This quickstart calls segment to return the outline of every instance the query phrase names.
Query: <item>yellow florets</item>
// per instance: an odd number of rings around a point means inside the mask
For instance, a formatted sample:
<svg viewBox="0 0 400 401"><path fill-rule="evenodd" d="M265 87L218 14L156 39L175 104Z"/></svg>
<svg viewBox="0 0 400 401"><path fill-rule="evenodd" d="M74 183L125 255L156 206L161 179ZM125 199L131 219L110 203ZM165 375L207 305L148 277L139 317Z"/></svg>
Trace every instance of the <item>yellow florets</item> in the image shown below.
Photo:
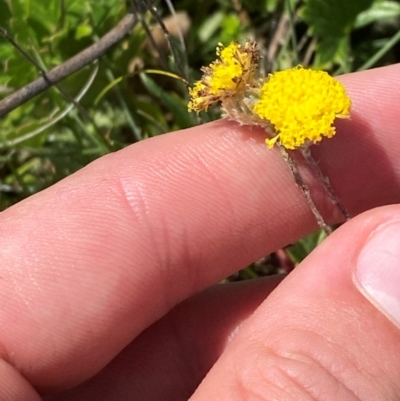
<svg viewBox="0 0 400 401"><path fill-rule="evenodd" d="M295 149L304 145L321 141L323 137L331 137L336 134L333 125L335 118L348 118L351 102L342 84L323 71L306 69L299 67L271 74L261 88L260 100L255 105L253 111L260 118L267 121L273 126L276 136L266 140L268 147L273 147L277 140L287 149Z"/></svg>
<svg viewBox="0 0 400 401"><path fill-rule="evenodd" d="M240 48L237 43L232 43L227 47L222 49L217 47L217 53L220 57L220 61L215 62L210 65L212 71L210 77L210 93L217 95L227 91L231 91L235 89L240 77L243 73L243 67L235 56Z"/></svg>
<svg viewBox="0 0 400 401"><path fill-rule="evenodd" d="M221 44L217 47L217 52L218 59L206 67L202 67L203 75L201 80L194 83L193 87L189 89L190 100L188 104L189 111L197 111L206 110L212 104L220 102L225 116L242 124L259 125L264 127L270 136L266 141L268 147L272 148L276 142L288 149L294 149L321 141L325 137L329 138L335 135L335 129L333 125L335 118L349 118L351 102L342 84L323 71L306 69L301 66L271 74L265 79L259 78L258 67L260 55L255 42L248 40L243 46L235 42L226 47Z"/></svg>
<svg viewBox="0 0 400 401"><path fill-rule="evenodd" d="M193 87L189 89L190 100L188 106L189 111L197 111L206 110L212 104L218 101L222 102L228 98L240 96L243 92L254 80L254 74L258 67L259 55L255 42L247 41L244 46L234 42L225 48L221 43L217 48L217 54L219 58L207 67L202 67L203 75L202 80L195 82Z"/></svg>

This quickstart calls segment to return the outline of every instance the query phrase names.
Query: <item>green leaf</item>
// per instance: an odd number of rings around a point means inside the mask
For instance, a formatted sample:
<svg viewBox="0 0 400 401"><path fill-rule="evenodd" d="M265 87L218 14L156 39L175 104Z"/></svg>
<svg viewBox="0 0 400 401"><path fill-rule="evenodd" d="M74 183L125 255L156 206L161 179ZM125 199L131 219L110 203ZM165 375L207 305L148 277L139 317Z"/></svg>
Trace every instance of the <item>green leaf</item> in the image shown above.
<svg viewBox="0 0 400 401"><path fill-rule="evenodd" d="M224 16L222 12L216 12L204 21L198 29L198 36L201 42L205 43L211 39L211 38L216 32L220 27Z"/></svg>
<svg viewBox="0 0 400 401"><path fill-rule="evenodd" d="M90 6L87 1L75 0L70 0L68 1L67 2L67 10L69 15L82 16L86 16L87 12L90 10Z"/></svg>
<svg viewBox="0 0 400 401"><path fill-rule="evenodd" d="M76 40L80 40L82 38L89 36L93 33L93 29L89 24L85 23L78 26L75 32L75 38Z"/></svg>
<svg viewBox="0 0 400 401"><path fill-rule="evenodd" d="M37 1L32 1L29 10L29 15L27 12L27 17L34 19L39 23L45 25L50 32L54 30L60 16L60 4L59 0L47 0L43 2Z"/></svg>
<svg viewBox="0 0 400 401"><path fill-rule="evenodd" d="M38 73L35 67L28 61L24 57L19 54L16 54L15 57L11 57L7 64L8 71L11 78L8 84L12 87L18 88L23 86L32 81L38 77Z"/></svg>
<svg viewBox="0 0 400 401"><path fill-rule="evenodd" d="M385 19L394 18L400 17L400 3L396 1L376 1L371 8L367 10L360 13L357 17L355 23L355 28L360 28L372 23Z"/></svg>
<svg viewBox="0 0 400 401"><path fill-rule="evenodd" d="M221 42L228 44L233 40L237 39L240 33L243 24L238 17L237 13L233 14L230 14L224 17L221 24Z"/></svg>
<svg viewBox="0 0 400 401"><path fill-rule="evenodd" d="M349 54L348 39L351 32L354 28L357 17L360 13L370 8L374 0L307 0L301 10L300 15L309 26L310 32L315 36L320 39L317 49L319 63L318 68L328 68L334 63L346 64L348 61L343 59L343 55Z"/></svg>
<svg viewBox="0 0 400 401"><path fill-rule="evenodd" d="M102 1L91 2L91 10L90 15L94 25L99 27L99 24L103 23L111 18L115 18L117 22L119 17L124 11L125 5L118 0L104 0Z"/></svg>
<svg viewBox="0 0 400 401"><path fill-rule="evenodd" d="M32 44L32 39L35 39L35 43L40 43L40 41L43 41L43 38L50 34L51 30L49 29L48 24L46 24L44 19L36 18L32 18L28 17L26 20L26 24L31 28L30 30L31 34L30 39L31 37L31 42Z"/></svg>
<svg viewBox="0 0 400 401"><path fill-rule="evenodd" d="M341 37L349 33L353 29L356 18L361 12L367 10L373 4L373 0L307 0L301 11L301 16L308 24L313 34L322 37L326 36L331 37Z"/></svg>
<svg viewBox="0 0 400 401"><path fill-rule="evenodd" d="M342 68L342 72L349 72L349 62L348 64L350 48L348 36L344 36L340 38L331 38L329 37L321 39L319 43L319 51L317 51L314 63L314 68L324 69L328 69L334 64L339 64Z"/></svg>

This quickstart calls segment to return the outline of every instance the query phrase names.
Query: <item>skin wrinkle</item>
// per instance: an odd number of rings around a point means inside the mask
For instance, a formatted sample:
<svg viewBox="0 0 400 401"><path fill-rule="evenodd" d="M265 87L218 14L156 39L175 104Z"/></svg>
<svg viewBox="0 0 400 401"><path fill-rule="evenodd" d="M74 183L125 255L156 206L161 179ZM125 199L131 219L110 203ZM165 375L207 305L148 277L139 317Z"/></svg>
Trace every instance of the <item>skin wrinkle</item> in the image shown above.
<svg viewBox="0 0 400 401"><path fill-rule="evenodd" d="M301 358L292 358L296 354L282 353L278 351L280 350L266 346L265 348L265 355L261 353L259 358L265 356L261 360L261 365L260 372L263 372L264 360L268 360L268 364L271 365L263 376L264 380L268 380L269 374L273 365L274 369L273 372L274 380L268 382L274 387L278 386L279 389L285 391L289 388L294 401L299 397L291 392L295 389L301 394L304 395L306 400L324 400L319 397L325 392L325 386L330 385L329 396L333 396L331 388L337 388L337 392L340 393L340 398L327 398L330 399L343 399L343 396L349 397L355 394L347 386L336 377L325 367L312 357L300 353ZM318 378L322 373L323 381L320 376L318 381L314 380L317 371ZM306 381L310 376L314 379L312 384ZM280 373L279 377L276 376L277 368ZM360 399L352 397L352 400L357 401ZM327 378L331 378L333 381L329 382ZM286 380L293 384L288 384ZM314 386L323 386L319 388ZM307 365L306 369L303 365ZM344 389L341 392L340 388Z"/></svg>
<svg viewBox="0 0 400 401"><path fill-rule="evenodd" d="M147 228L147 237L151 242L148 246L156 260L151 262L156 265L163 278L163 283L171 283L161 287L166 291L160 291L158 294L166 308L166 310L170 310L177 302L171 299L169 288L176 285L177 277L175 273L176 269L176 265L183 264L191 267L186 270L190 279L185 285L187 291L193 291L192 285L188 285L188 283L197 283L198 275L194 276L193 272L198 270L193 262L189 252L188 237L185 233L190 231L184 228L187 223L170 225L171 216L158 213L156 220L153 210L156 210L155 206L150 204L147 199L151 199L153 193L149 184L145 185L138 179L137 191L137 195L129 194L126 188L132 184L126 184L121 178L121 184L129 207L142 222L143 226ZM159 189L163 181L168 180L168 177L175 174L180 171L182 164L178 163L177 165L164 166L151 172L151 176L155 181L153 187ZM181 250L179 256L175 256L173 250L177 248ZM179 242L180 246L176 248L175 239L184 240ZM139 204L143 205L144 214L142 213ZM182 230L177 230L181 224ZM146 220L139 216L146 216ZM153 223L157 220L157 226ZM181 277L178 281L184 281ZM150 175L146 177L149 180ZM195 280L191 278L195 276Z"/></svg>
<svg viewBox="0 0 400 401"><path fill-rule="evenodd" d="M146 185L139 179L135 180L135 184L134 191L131 183L127 184L126 185L124 177L119 177L118 183L122 193L122 197L126 202L129 208L132 212L132 222L139 221L142 225L144 221L145 225L149 225L148 218L150 212L148 203L146 197Z"/></svg>
<svg viewBox="0 0 400 401"><path fill-rule="evenodd" d="M305 387L307 386L302 385L296 376L293 372L289 372L289 369L285 370L283 366L278 364L278 369L283 377L290 383L285 382L285 384L280 386L280 389L284 391L295 401L299 399L299 395L293 393L296 389L301 395L304 400L311 401L323 401L319 398L316 398L312 393L312 389ZM271 387L276 386L276 382L270 382Z"/></svg>
<svg viewBox="0 0 400 401"><path fill-rule="evenodd" d="M346 386L345 382L340 380L328 366L324 366L320 361L312 356L297 352L285 352L281 353L277 350L276 354L285 359L289 361L296 361L302 364L310 365L320 371L324 372L335 381L338 393L342 387L346 392L346 397L350 396L354 396L354 400L357 401L360 399L356 395L353 390ZM318 391L318 395L313 395L309 384L304 383L304 380L301 380L299 376L296 372L290 372L289 369L286 371L282 370L283 373L288 374L290 378L302 388L308 392L312 399L320 400L319 394L324 393L323 388ZM309 373L309 367L303 369L300 367L299 371L301 375L305 372ZM321 381L317 382L319 383L314 383L313 386L317 385L321 383ZM326 380L324 380L323 386L327 385L326 384ZM282 369L282 364L278 366ZM333 399L342 399L337 397ZM332 396L332 393L329 395Z"/></svg>
<svg viewBox="0 0 400 401"><path fill-rule="evenodd" d="M305 389L296 385L294 378L285 370L288 359L283 358L272 349L265 348L260 352L258 352L254 365L257 369L258 374L262 377L261 381L270 389L275 389L279 395L282 393L289 395L293 400L297 400L301 395L302 399L307 393ZM268 360L268 364L273 364L273 370L270 366L265 371L265 361ZM277 359L281 361L277 364ZM283 362L284 366L281 366Z"/></svg>
<svg viewBox="0 0 400 401"><path fill-rule="evenodd" d="M294 340L288 342L287 336L277 342L273 348L268 347L272 352L281 357L308 363L312 364L318 368L318 366L337 382L344 386L351 394L355 394L353 389L345 385L346 381L349 382L347 372L351 374L356 371L365 376L366 372L362 372L356 363L357 359L354 352L351 353L347 348L343 353L343 344L336 343L330 338L325 335L318 333L311 327L307 330L296 328L293 333L298 336L303 332L301 347L300 349ZM337 360L337 355L343 355L346 357L340 361ZM312 352L315 348L318 352ZM374 378L373 374L370 379ZM283 352L279 351L283 348Z"/></svg>
<svg viewBox="0 0 400 401"><path fill-rule="evenodd" d="M179 171L182 165L187 166L187 160L183 163L179 163L182 157L189 160L193 161L194 157L196 160L196 169L194 169L194 173L198 172L196 171L202 172L197 176L201 177L203 183L206 182L215 181L215 174L210 174L204 175L204 171L210 173L210 169L205 161L200 157L198 153L193 153L192 155L189 151L189 154L185 157L186 153L180 154L176 162L174 160L174 168L170 166L166 171L163 167L155 171L163 171L162 176L170 175L178 170ZM191 246L187 245L185 247L185 255L180 256L179 258L182 258L184 264L188 264L186 260L192 260L189 264L192 267L187 271L195 271L201 267L195 267L199 262L193 263L193 259L194 260L198 258L187 256L189 255L188 250ZM167 229L162 231L164 234L162 242L167 243L171 232L171 225L169 225ZM211 184L215 187L219 189L220 192L223 187L222 182L218 182L217 184ZM169 265L168 260L172 259L167 255L168 253L161 258L166 261L165 265ZM189 238L183 234L184 235L176 235L176 237L181 238ZM181 225L185 226L187 222L182 222ZM166 219L159 219L159 221L166 221ZM191 284L195 282L194 280L190 280ZM207 176L211 178L211 180L207 180ZM165 223L161 226L166 226L167 223ZM183 241L187 244L188 244L188 241ZM154 233L151 235L154 237ZM174 279L172 276L172 282ZM165 275L167 278L168 274ZM193 173L190 174L193 176ZM190 231L184 230L188 232ZM179 220L178 223L179 226Z"/></svg>
<svg viewBox="0 0 400 401"><path fill-rule="evenodd" d="M132 181L131 177L127 178L132 182L126 183L125 177L119 177L118 183L122 191L122 198L125 200L129 210L134 218L133 221L140 222L140 231L144 230L143 236L147 238L146 245L146 252L141 252L144 256L147 252L152 255L148 262L158 266L158 272L166 272L165 266L169 266L172 259L170 255L172 246L167 244L171 243L167 234L168 226L165 218L158 216L156 220L154 218L153 207L148 200L151 196L151 189L149 183L145 183L139 176L134 180L135 184L133 191ZM163 233L163 240L159 242L160 233ZM170 274L164 274L166 279ZM155 187L158 188L158 183L155 183ZM157 225L153 224L157 220Z"/></svg>
<svg viewBox="0 0 400 401"><path fill-rule="evenodd" d="M258 363L255 363L252 368L246 371L246 378L244 378L243 373L236 373L236 379L233 381L235 384L230 395L231 399L233 394L243 394L240 399L247 400L249 399L248 394L252 394L261 401L266 401L271 399L271 395L273 400L298 401L303 392L301 389L289 384L279 385L276 378L277 371L275 367L272 373L264 372L264 365L259 369L255 369ZM263 385L254 385L253 380L257 383L259 375L261 379L259 382ZM291 383L294 381L286 375L282 376ZM267 392L264 392L264 388L267 388ZM283 398L285 395L291 398Z"/></svg>
<svg viewBox="0 0 400 401"><path fill-rule="evenodd" d="M317 352L318 350L321 355L328 354L332 354L332 350L327 353L319 346L317 344L315 347ZM354 323L355 322L353 322L355 318L354 313L351 313L347 320L349 320ZM312 314L310 319L313 320L314 316L317 320L318 318L318 312ZM331 311L330 315L334 321L336 315L335 311ZM283 347L287 347L288 346L287 342L282 339L281 343ZM341 310L338 310L338 314L340 314L342 309L342 307L339 303L338 308ZM347 356L351 359L354 355L350 355L347 353L345 353L345 356ZM343 353L339 349L337 353L336 351L334 355ZM325 309L322 304L322 306L321 307L322 309L321 314ZM269 342L271 342L271 338L268 338ZM279 338L283 337L278 334ZM354 309L350 308L350 312ZM341 336L337 336L338 338L342 338ZM354 356L355 360L358 356ZM341 380L345 382L344 378ZM313 344L316 341L312 341ZM365 350L361 350L361 354L363 351ZM350 367L348 370L352 370ZM368 391L365 393L368 394Z"/></svg>
<svg viewBox="0 0 400 401"><path fill-rule="evenodd" d="M147 194L142 185L137 186L138 191L138 195L134 196L128 196L123 184L121 183L129 209L132 210L135 216L140 216L141 226L146 227L146 248L153 250L151 260L151 264L157 267L159 274L159 280L165 282L169 281L172 285L174 280L172 272L175 271L171 262L173 258L171 255L173 247L170 240L168 225L164 219L159 217L157 218L158 225L151 224L149 220L152 217L154 222L153 214L147 200ZM159 287L161 291L157 291L156 295L162 305L163 304L167 311L171 309L175 304L171 297L168 289L170 285L164 285ZM140 209L139 204L141 204L145 211L144 213L140 213ZM139 270L145 271L146 266ZM140 308L137 313L141 313ZM160 238L164 239L160 242Z"/></svg>
<svg viewBox="0 0 400 401"><path fill-rule="evenodd" d="M315 350L315 353L311 353L312 358L321 362L322 362L321 358L331 357L322 365L327 367L335 375L334 371L329 368L331 362L337 362L337 356L344 355L346 360L345 366L347 366L344 372L342 366L337 366L336 370L336 375L340 372L342 376L338 379L343 383L354 383L361 382L353 377L354 372L358 372L363 375L362 382L371 383L376 384L375 376L380 374L375 371L377 370L369 372L361 371L360 366L354 365L352 361L359 361L359 355L363 354L364 350L356 349L355 351L343 350L343 345L335 346L335 348L329 347L326 350L327 344L327 340L324 336L324 341L320 345L315 339L315 334L312 339L309 335L305 335L306 341L310 343L309 347L305 346L306 354L309 354L308 349L310 348L311 351ZM287 339L285 338L278 342L283 349L290 348L293 343L297 346L294 340L288 343ZM380 390L379 385L374 389L365 389L364 396L369 397L367 396ZM347 323L345 318L343 325L351 324L351 322ZM297 328L295 331L296 336L300 335ZM348 338L349 343L353 344L352 338ZM301 354L304 354L304 346L301 348ZM376 399L381 399L377 393L376 395ZM343 336L338 336L338 338L343 338ZM304 340L300 343L304 345L304 341ZM320 325L324 325L322 321ZM334 319L333 314L332 317Z"/></svg>

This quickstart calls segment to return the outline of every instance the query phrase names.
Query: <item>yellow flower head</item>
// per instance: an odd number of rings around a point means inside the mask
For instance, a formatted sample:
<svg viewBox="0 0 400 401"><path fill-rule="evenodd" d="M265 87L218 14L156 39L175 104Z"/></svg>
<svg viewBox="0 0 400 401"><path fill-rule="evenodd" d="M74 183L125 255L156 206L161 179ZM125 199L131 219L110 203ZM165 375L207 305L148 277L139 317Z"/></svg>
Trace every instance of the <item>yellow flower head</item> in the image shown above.
<svg viewBox="0 0 400 401"><path fill-rule="evenodd" d="M348 118L351 102L345 91L343 85L325 72L318 70L306 69L299 66L294 68L271 74L261 88L260 100L255 105L253 111L258 117L269 122L274 128L276 136L266 140L268 147L272 148L277 140L287 149L295 149L302 146L321 141L323 137L332 137L335 133L335 128L332 124L336 118Z"/></svg>
<svg viewBox="0 0 400 401"><path fill-rule="evenodd" d="M250 86L254 80L254 75L258 67L260 55L255 42L247 41L243 47L240 43L232 42L229 46L225 47L221 44L218 45L216 53L219 58L207 67L202 67L203 76L201 80L196 82L193 87L189 89L190 100L188 106L189 111L193 110L197 112L207 109L213 103L232 97L240 96L249 84Z"/></svg>

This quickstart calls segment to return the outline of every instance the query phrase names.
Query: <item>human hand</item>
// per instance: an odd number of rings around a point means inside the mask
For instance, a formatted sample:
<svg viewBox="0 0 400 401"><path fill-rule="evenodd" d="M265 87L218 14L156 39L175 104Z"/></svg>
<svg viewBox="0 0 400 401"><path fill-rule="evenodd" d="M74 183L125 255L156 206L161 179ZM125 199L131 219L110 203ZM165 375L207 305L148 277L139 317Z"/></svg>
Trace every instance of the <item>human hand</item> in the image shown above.
<svg viewBox="0 0 400 401"><path fill-rule="evenodd" d="M295 240L316 228L315 220L279 153L266 149L263 132L221 121L147 140L98 160L65 180L3 212L0 217L0 357L0 400L40 401L39 393L58 392L45 400L109 400L187 400L193 392L192 400L393 400L399 397L400 345L400 269L400 206L393 205L368 211L340 227L280 284L280 277L209 287L250 262ZM351 121L340 122L338 136L315 147L312 152L344 203L354 215L377 206L400 202L400 143L399 135L400 65L341 77L354 103ZM312 193L323 215L333 224L340 217L311 175ZM364 295L379 294L374 306ZM388 294L378 293L379 284L389 290Z"/></svg>

